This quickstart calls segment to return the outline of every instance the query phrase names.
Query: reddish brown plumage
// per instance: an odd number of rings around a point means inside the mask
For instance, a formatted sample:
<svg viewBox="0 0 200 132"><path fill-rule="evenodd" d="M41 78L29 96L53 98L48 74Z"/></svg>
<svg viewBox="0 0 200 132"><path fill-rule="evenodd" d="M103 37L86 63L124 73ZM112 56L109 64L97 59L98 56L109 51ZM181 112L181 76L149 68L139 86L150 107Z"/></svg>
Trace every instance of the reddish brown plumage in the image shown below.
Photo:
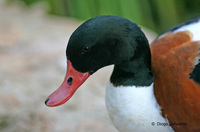
<svg viewBox="0 0 200 132"><path fill-rule="evenodd" d="M195 65L195 60L199 53L200 42L191 42L192 36L188 30L184 32L172 33L168 33L161 37L151 44L152 62L152 67L154 71L155 75L155 81L154 86L155 95L159 105L161 106L163 116L167 118L170 123L185 123L179 125L177 124L173 125L174 130L180 132L184 132L188 131L195 132L200 132L200 85L191 79L189 74L192 72Z"/></svg>

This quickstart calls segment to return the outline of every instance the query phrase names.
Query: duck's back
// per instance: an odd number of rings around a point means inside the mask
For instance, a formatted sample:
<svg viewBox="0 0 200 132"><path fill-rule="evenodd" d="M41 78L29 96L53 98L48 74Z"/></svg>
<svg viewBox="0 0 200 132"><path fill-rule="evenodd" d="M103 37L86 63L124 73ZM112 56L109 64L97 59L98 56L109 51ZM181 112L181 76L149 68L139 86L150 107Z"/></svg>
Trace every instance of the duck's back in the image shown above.
<svg viewBox="0 0 200 132"><path fill-rule="evenodd" d="M200 131L200 17L197 17L179 25L172 28L168 30L157 39L151 44L152 62L152 68L155 74L155 85L154 89L156 98L159 104L162 108L163 116L167 118L171 124L175 131Z"/></svg>

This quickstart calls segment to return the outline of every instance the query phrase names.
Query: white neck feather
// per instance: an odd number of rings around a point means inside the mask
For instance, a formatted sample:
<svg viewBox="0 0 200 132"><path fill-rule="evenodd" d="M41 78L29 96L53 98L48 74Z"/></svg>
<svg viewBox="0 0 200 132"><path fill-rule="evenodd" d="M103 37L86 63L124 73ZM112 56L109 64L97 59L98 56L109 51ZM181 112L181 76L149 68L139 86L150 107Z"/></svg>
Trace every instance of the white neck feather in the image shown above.
<svg viewBox="0 0 200 132"><path fill-rule="evenodd" d="M174 130L170 127L167 119L163 118L161 112L160 107L157 102L154 95L153 88L153 83L151 86L145 87L139 87L131 86L125 87L121 86L115 87L110 83L108 83L106 93L106 103L109 114L111 119L115 125L117 129L121 132L134 132L132 131L139 132L147 132L145 131L154 132L170 132ZM160 124L163 123L162 125Z"/></svg>

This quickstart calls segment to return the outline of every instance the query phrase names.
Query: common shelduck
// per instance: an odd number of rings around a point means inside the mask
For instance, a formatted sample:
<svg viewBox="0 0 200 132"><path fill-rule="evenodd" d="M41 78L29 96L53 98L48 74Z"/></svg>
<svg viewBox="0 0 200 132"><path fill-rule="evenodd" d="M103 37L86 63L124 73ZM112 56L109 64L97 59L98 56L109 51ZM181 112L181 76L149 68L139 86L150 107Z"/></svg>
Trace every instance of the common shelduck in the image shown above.
<svg viewBox="0 0 200 132"><path fill-rule="evenodd" d="M200 132L200 16L187 21L183 23L171 28L162 34L149 46L148 40L138 25L124 18L115 16L98 16L85 22L74 31L69 40L66 52L67 60L67 72L63 83L56 91L49 96L45 102L47 106L57 106L63 104L71 98L74 93L88 77L94 73L99 69L106 66L114 64L114 69L107 86L106 93L106 104L110 117L117 129L121 132L169 132L173 131L186 132Z"/></svg>

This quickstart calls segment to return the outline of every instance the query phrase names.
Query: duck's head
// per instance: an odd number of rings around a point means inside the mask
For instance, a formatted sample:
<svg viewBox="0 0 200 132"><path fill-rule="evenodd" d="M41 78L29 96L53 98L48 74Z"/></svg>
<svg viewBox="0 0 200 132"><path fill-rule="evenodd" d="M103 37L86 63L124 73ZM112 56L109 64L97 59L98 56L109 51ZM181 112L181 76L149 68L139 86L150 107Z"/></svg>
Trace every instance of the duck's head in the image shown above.
<svg viewBox="0 0 200 132"><path fill-rule="evenodd" d="M138 43L144 43L148 45L148 42L142 31L140 29L136 24L126 19L121 17L111 16L101 16L90 19L81 25L74 31L69 40L66 52L67 60L67 72L64 81L60 87L53 93L49 96L45 102L47 106L55 106L60 105L64 103L70 99L74 93L83 82L92 74L102 67L107 66L113 64L118 65L122 65L131 59L136 59L138 55L135 55L139 46L138 47Z"/></svg>

